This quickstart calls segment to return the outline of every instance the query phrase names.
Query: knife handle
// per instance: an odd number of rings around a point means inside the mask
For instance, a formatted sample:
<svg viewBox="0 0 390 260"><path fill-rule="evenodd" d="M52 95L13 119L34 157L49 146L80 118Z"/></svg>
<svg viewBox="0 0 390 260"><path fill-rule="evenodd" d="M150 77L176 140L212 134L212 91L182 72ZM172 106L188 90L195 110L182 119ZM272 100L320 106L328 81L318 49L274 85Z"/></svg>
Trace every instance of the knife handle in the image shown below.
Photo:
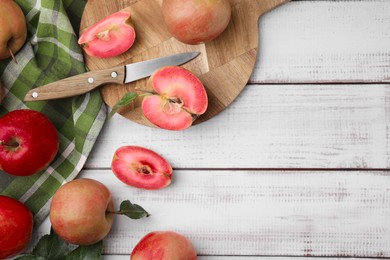
<svg viewBox="0 0 390 260"><path fill-rule="evenodd" d="M30 90L25 97L24 101L31 101L46 100L62 98L74 96L86 93L104 84L111 83L123 84L125 76L125 66L119 66L113 68L87 72L82 74L67 78Z"/></svg>

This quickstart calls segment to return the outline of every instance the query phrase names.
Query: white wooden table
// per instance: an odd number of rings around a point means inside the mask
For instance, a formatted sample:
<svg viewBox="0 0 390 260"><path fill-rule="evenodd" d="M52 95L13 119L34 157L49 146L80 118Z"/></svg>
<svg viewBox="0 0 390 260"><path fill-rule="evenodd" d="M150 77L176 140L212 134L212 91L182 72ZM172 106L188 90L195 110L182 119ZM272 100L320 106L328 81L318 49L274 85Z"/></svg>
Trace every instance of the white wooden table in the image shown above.
<svg viewBox="0 0 390 260"><path fill-rule="evenodd" d="M390 257L390 131L390 7L390 0L365 1L305 1L288 3L262 17L259 22L260 42L258 62L248 85L236 101L217 117L184 131L176 132L144 127L117 115L107 123L80 177L94 178L106 184L112 192L118 205L123 200L128 199L145 207L153 216L142 220L131 220L118 215L110 235L105 240L104 259L127 260L132 249L142 236L153 230L172 230L182 233L192 241L201 259L274 259L296 257ZM168 188L157 191L145 191L126 186L113 175L110 166L114 151L122 145L140 145L154 150L169 160L174 168L174 181ZM48 219L37 232L36 237L48 232L50 225Z"/></svg>

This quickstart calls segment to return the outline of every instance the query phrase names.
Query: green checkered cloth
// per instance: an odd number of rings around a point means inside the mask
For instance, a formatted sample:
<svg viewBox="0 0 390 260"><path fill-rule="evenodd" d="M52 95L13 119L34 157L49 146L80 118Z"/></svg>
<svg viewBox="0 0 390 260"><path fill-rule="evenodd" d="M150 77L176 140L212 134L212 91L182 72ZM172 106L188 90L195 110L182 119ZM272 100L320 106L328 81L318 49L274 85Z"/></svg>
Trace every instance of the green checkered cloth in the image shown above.
<svg viewBox="0 0 390 260"><path fill-rule="evenodd" d="M75 178L82 168L91 150L106 119L106 108L98 91L75 97L48 101L26 102L22 101L26 93L31 89L54 81L85 72L85 67L81 50L77 43L80 19L87 0L16 0L25 14L28 26L28 37L25 46L16 54L17 64L11 60L0 61L0 78L5 88L6 96L0 107L0 116L17 109L27 108L40 111L46 115L57 128L60 140L59 151L55 159L48 168L37 174L27 177L15 177L0 171L0 194L15 198L25 203L33 213L36 225L41 223L48 215L51 197L62 184Z"/></svg>

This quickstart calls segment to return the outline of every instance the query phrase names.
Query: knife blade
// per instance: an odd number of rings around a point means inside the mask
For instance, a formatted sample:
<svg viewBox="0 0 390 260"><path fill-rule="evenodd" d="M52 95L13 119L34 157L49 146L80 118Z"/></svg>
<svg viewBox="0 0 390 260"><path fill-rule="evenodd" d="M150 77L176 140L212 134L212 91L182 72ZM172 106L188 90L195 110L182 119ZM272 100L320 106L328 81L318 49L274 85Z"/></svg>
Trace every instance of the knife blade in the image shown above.
<svg viewBox="0 0 390 260"><path fill-rule="evenodd" d="M92 71L60 80L49 84L32 89L25 96L24 101L37 101L64 98L84 94L104 84L111 83L121 84L128 83L150 76L153 72L162 67L167 66L181 65L197 57L201 53L197 52L186 52L149 60L115 67L107 69Z"/></svg>

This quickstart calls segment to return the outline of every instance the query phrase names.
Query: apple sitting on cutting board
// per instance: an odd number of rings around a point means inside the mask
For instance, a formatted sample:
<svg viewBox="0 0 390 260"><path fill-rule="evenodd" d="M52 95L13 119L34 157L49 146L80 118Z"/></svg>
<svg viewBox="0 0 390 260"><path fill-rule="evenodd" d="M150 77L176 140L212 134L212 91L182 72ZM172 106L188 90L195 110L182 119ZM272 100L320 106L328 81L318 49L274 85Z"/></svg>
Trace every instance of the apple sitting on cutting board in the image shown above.
<svg viewBox="0 0 390 260"><path fill-rule="evenodd" d="M0 195L0 259L3 259L14 256L20 253L27 246L31 239L33 228L33 216L30 210L22 203L12 198L6 196Z"/></svg>
<svg viewBox="0 0 390 260"><path fill-rule="evenodd" d="M229 0L164 0L162 4L162 11L165 23L169 31L175 38L184 43L191 44L197 44L210 41L218 37L227 27L231 18L231 6Z"/></svg>
<svg viewBox="0 0 390 260"><path fill-rule="evenodd" d="M24 109L20 109L9 112L0 118L0 170L12 175L19 176L27 176L32 175L42 170L48 166L56 156L59 146L59 140L56 128L48 118L42 113L34 110Z"/></svg>
<svg viewBox="0 0 390 260"><path fill-rule="evenodd" d="M24 44L26 40L27 34L27 29L26 20L24 15L21 9L17 3L13 0L1 0L0 9L0 60L8 58L12 56L14 59L14 54L21 49Z"/></svg>

